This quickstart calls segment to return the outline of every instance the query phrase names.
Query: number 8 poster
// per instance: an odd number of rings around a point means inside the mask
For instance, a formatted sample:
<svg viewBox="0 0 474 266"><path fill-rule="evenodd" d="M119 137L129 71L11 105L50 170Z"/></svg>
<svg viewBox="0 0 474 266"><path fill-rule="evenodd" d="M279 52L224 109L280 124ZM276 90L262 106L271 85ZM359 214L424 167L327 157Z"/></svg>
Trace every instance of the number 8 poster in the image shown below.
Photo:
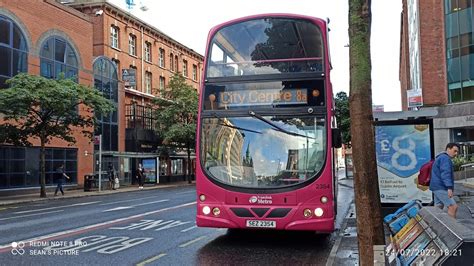
<svg viewBox="0 0 474 266"><path fill-rule="evenodd" d="M426 187L421 187L417 186L417 178L420 167L431 159L431 149L430 128L430 124L406 124L402 125L376 125L375 130L377 166L381 203L405 203L416 198L424 203L430 203L432 199L431 191Z"/></svg>

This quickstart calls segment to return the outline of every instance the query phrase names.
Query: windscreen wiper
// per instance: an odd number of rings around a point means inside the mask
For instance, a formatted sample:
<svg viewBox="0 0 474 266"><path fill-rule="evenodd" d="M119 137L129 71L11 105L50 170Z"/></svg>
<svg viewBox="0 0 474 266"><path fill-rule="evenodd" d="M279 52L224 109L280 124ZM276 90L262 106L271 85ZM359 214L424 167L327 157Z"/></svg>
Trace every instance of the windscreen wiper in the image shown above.
<svg viewBox="0 0 474 266"><path fill-rule="evenodd" d="M276 130L280 132L282 132L289 135L307 138L310 139L315 139L315 138L304 135L290 131L287 130L279 126L273 122L257 114L253 111L249 110L249 115L253 117L262 121L271 126Z"/></svg>
<svg viewBox="0 0 474 266"><path fill-rule="evenodd" d="M220 125L236 129L249 132L260 134L262 134L261 132L249 129L247 129L232 125L229 124L219 116L215 113L212 113L212 116L219 120L220 124L219 122Z"/></svg>

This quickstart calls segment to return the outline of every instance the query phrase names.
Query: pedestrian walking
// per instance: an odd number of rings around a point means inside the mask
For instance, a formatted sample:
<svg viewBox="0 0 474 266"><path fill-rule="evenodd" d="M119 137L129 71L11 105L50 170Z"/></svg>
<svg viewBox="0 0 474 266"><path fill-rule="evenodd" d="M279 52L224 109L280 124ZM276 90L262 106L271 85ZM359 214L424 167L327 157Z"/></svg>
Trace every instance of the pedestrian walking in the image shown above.
<svg viewBox="0 0 474 266"><path fill-rule="evenodd" d="M451 159L457 156L459 150L459 146L455 143L448 143L446 146L446 150L438 155L437 155L432 167L430 185L430 189L433 193L434 197L434 205L442 209L446 206L448 210L448 214L455 219L458 206L453 198L454 180L454 170L453 163Z"/></svg>
<svg viewBox="0 0 474 266"><path fill-rule="evenodd" d="M139 163L137 171L137 175L136 176L138 180L139 185L139 189L143 189L144 177L144 170L141 163Z"/></svg>
<svg viewBox="0 0 474 266"><path fill-rule="evenodd" d="M65 178L70 179L70 177L64 173L64 164L60 164L58 168L56 170L56 178L57 186L55 191L54 196L57 196L58 190L61 191L62 195L64 195L63 186L64 181L65 183Z"/></svg>
<svg viewBox="0 0 474 266"><path fill-rule="evenodd" d="M109 189L114 190L116 189L115 184L116 179L117 175L116 177L116 172L113 166L113 164L111 161L108 165L108 175L109 185Z"/></svg>

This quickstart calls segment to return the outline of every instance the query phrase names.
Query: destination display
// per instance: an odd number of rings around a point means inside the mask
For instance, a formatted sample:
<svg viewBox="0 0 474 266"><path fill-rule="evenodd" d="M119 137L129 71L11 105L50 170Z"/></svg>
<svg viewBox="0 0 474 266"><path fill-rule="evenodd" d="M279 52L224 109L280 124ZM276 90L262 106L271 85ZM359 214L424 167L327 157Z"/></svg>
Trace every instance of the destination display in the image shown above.
<svg viewBox="0 0 474 266"><path fill-rule="evenodd" d="M253 106L258 105L270 105L274 104L278 105L295 104L308 104L307 93L307 89L302 88L300 89L287 89L283 90L279 89L253 90L222 91L218 93L217 102L218 107L248 106L251 105Z"/></svg>
<svg viewBox="0 0 474 266"><path fill-rule="evenodd" d="M203 94L203 109L208 110L224 110L247 109L258 107L286 108L291 107L301 107L308 106L323 107L326 105L324 80L300 80L296 81L266 81L262 82L210 84L206 85Z"/></svg>

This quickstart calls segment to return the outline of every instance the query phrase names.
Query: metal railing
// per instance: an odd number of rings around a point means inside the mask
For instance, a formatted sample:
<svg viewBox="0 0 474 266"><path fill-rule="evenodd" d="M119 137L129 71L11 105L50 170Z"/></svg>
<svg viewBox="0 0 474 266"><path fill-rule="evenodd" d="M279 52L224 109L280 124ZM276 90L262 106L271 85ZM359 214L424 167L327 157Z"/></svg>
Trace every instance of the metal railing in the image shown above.
<svg viewBox="0 0 474 266"><path fill-rule="evenodd" d="M469 164L464 164L460 166L461 167L459 168L464 170L464 178L466 182L467 180L467 173L470 168L470 172L474 172L474 163L467 163Z"/></svg>

